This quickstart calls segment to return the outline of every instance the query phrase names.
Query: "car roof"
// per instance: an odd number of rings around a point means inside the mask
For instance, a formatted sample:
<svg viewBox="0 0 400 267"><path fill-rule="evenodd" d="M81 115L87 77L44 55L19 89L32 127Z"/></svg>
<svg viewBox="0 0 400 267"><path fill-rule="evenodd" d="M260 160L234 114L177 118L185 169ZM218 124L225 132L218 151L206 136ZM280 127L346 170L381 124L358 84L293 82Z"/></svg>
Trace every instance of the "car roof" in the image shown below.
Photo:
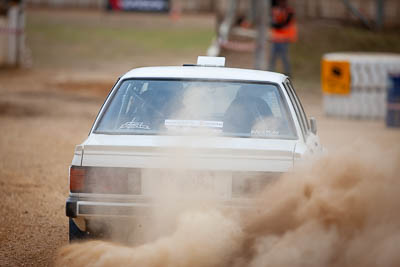
<svg viewBox="0 0 400 267"><path fill-rule="evenodd" d="M202 66L163 66L159 67L144 67L133 69L131 70L121 77L121 79L138 78L162 78L185 79L209 79L228 80L251 81L258 81L265 82L280 83L287 79L287 76L279 73L265 71L246 69L235 68Z"/></svg>

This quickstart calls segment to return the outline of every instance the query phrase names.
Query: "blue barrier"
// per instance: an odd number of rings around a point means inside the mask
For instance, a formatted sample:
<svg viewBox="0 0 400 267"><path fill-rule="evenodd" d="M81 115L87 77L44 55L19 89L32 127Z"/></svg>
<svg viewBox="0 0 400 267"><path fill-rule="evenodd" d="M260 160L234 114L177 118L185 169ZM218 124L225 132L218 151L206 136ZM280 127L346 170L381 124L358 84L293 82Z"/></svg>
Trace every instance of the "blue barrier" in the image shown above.
<svg viewBox="0 0 400 267"><path fill-rule="evenodd" d="M400 73L396 74L389 74L389 83L387 93L387 102L386 123L387 127L400 127Z"/></svg>
<svg viewBox="0 0 400 267"><path fill-rule="evenodd" d="M170 9L170 0L108 0L107 3L106 8L109 10L113 10L134 11L157 12L168 12Z"/></svg>

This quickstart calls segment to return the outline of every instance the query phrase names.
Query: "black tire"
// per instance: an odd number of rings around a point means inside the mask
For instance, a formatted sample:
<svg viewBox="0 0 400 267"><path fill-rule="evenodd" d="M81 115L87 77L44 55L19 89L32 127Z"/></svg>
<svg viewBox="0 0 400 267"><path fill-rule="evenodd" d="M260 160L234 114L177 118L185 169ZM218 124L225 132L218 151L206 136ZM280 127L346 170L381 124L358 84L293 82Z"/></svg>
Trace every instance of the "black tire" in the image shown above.
<svg viewBox="0 0 400 267"><path fill-rule="evenodd" d="M89 234L87 232L81 231L71 218L69 218L69 242L84 240L89 238Z"/></svg>

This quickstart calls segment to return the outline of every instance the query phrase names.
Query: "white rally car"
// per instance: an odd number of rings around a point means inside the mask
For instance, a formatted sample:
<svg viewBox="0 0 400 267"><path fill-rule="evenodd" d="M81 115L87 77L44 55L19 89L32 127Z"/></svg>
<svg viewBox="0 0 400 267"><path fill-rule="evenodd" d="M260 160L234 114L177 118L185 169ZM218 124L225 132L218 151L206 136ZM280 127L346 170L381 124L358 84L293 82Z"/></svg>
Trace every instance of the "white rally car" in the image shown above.
<svg viewBox="0 0 400 267"><path fill-rule="evenodd" d="M133 69L120 78L107 98L96 119L88 137L81 145L76 146L69 174L70 184L70 193L66 203L66 213L70 221L70 240L88 237L100 237L107 232L107 226L101 227L92 221L141 216L154 205L154 200L173 183L183 187L175 193L191 191L201 192L202 188L209 193L202 196L218 199L219 205L231 208L242 208L246 206L246 200L255 195L263 186L291 169L296 161L308 154L316 153L322 150L316 131L315 119L309 121L288 77L277 73L224 67L225 58L199 57L197 64L174 67L149 67Z"/></svg>

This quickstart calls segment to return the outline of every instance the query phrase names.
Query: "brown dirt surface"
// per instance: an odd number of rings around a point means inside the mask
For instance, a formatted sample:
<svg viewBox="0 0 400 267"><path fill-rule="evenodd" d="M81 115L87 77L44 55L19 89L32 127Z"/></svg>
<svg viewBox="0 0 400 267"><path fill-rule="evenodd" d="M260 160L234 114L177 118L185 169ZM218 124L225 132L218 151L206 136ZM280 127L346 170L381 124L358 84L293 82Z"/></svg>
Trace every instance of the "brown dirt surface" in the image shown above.
<svg viewBox="0 0 400 267"><path fill-rule="evenodd" d="M0 181L1 207L0 230L0 266L45 266L50 265L54 253L57 248L67 242L67 221L64 214L65 197L68 191L68 183L67 178L68 168L75 145L81 142L87 134L106 93L110 86L98 86L101 93L97 91L89 97L86 93L81 93L79 87L68 90L49 84L47 73L27 72L16 72L0 73L0 121L2 133L0 137Z"/></svg>
<svg viewBox="0 0 400 267"><path fill-rule="evenodd" d="M43 69L38 68L29 70L0 70L0 204L0 266L47 266L52 265L56 251L68 242L68 223L65 213L65 201L68 194L68 167L72 158L74 147L85 139L99 110L110 88L117 77L104 71L88 72L70 69L66 71ZM400 130L387 129L382 121L346 120L327 118L323 115L318 83L309 84L295 78L294 82L300 94L308 114L317 117L319 132L322 142L328 150L362 139L375 141L388 147L399 142ZM126 20L126 15L120 19L113 17L110 23L113 25ZM97 13L91 13L85 19L97 18ZM73 15L81 17L87 13L81 11ZM193 19L193 23L198 23L202 19ZM152 62L163 59L151 58ZM51 17L58 17L55 12ZM164 18L156 17L163 22ZM38 14L43 16L43 10Z"/></svg>

